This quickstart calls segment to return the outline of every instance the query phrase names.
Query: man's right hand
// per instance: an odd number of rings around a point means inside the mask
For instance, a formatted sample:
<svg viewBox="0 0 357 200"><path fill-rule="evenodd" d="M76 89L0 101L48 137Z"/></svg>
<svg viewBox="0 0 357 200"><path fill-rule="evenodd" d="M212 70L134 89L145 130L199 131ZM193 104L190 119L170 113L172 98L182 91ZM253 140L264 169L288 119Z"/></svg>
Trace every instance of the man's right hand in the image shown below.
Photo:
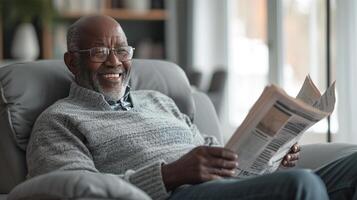
<svg viewBox="0 0 357 200"><path fill-rule="evenodd" d="M238 165L237 158L238 158L237 154L230 150L220 147L199 146L195 148L186 154L176 161L172 163L168 164L162 166L162 172L163 180L167 190L169 191L173 190L179 186L185 184L195 184L204 182L225 177L231 177L233 176Z"/></svg>

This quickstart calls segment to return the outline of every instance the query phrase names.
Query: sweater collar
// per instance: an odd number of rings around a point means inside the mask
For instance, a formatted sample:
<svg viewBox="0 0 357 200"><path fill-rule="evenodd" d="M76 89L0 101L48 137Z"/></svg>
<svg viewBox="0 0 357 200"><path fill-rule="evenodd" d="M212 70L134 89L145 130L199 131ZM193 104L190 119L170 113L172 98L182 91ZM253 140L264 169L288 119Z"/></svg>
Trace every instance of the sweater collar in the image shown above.
<svg viewBox="0 0 357 200"><path fill-rule="evenodd" d="M72 82L71 85L69 95L70 98L73 98L82 101L90 103L92 103L105 109L106 110L112 110L111 106L106 100L103 94L100 93L93 90L88 89L78 85L76 82ZM124 95L126 99L128 99L126 98L132 99L132 96L130 94L128 89L126 89L126 94Z"/></svg>

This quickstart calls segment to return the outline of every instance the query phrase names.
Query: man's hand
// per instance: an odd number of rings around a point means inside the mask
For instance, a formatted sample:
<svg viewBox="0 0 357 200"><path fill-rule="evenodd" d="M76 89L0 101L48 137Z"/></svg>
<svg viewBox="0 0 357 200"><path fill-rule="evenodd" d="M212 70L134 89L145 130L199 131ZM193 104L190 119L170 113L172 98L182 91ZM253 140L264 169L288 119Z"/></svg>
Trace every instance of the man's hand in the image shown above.
<svg viewBox="0 0 357 200"><path fill-rule="evenodd" d="M235 170L238 166L237 158L238 158L237 154L228 149L218 147L200 146L195 148L186 154L176 161L172 163L168 164L162 166L162 172L163 180L168 191L172 190L181 185L186 184L195 184L225 177L229 177L234 176Z"/></svg>
<svg viewBox="0 0 357 200"><path fill-rule="evenodd" d="M299 158L300 147L296 142L290 149L290 150L285 157L284 157L282 162L281 163L282 166L285 167L294 167L296 164Z"/></svg>

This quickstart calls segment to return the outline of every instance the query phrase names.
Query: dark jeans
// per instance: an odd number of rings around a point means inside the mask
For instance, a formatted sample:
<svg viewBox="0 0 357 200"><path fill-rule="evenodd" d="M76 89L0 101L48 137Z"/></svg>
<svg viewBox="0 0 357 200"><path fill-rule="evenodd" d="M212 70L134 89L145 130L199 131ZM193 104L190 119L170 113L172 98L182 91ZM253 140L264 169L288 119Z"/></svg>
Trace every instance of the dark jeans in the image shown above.
<svg viewBox="0 0 357 200"><path fill-rule="evenodd" d="M246 179L227 179L217 180L191 186L184 186L174 191L169 200L194 199L211 200L228 199L248 200L265 199L285 199L290 200L294 199L303 200L312 199L310 200L327 199L339 200L350 199L357 200L356 188L357 176L357 153L341 158L326 165L314 171L305 169L293 169Z"/></svg>

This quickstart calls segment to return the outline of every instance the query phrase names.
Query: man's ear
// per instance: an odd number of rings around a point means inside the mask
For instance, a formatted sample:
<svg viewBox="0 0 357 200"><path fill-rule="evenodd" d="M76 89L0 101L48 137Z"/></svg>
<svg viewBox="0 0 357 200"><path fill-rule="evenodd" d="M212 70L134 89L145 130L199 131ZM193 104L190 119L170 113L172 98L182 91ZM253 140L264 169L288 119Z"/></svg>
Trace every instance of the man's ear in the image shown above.
<svg viewBox="0 0 357 200"><path fill-rule="evenodd" d="M78 72L78 66L75 65L75 59L77 59L73 56L74 55L68 52L67 51L64 55L64 61L67 67L72 73L75 76L77 76Z"/></svg>

